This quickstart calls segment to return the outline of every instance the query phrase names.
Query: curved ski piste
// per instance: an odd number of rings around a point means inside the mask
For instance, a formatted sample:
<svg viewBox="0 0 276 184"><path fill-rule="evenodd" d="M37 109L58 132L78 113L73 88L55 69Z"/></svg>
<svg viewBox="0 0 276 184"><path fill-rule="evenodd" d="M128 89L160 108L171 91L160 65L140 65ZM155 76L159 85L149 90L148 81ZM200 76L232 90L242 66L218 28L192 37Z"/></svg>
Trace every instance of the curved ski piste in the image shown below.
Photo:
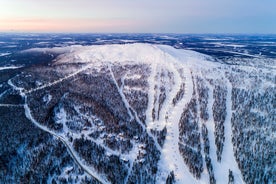
<svg viewBox="0 0 276 184"><path fill-rule="evenodd" d="M160 49L160 55L164 56L163 63L164 67L166 68L174 74L174 82L172 85L172 91L167 91L167 96L160 114L160 119L156 123L151 124L160 124L164 126L155 128L164 128L165 125L167 129L167 134L166 139L161 152L161 157L158 166L159 169L157 175L157 183L163 183L166 179L170 172L173 171L175 176L176 183L186 183L184 182L192 183L196 183L198 182L189 171L187 166L185 164L183 158L180 153L178 148L179 138L179 121L184 108L188 102L192 99L193 85L190 70L188 65L184 64L189 61L185 59L179 60L168 54L164 48L164 50ZM175 106L173 105L172 101L174 97L175 97L183 82L185 83L186 87L184 96L180 102ZM185 81L183 81L177 69L179 67L183 68L184 71Z"/></svg>

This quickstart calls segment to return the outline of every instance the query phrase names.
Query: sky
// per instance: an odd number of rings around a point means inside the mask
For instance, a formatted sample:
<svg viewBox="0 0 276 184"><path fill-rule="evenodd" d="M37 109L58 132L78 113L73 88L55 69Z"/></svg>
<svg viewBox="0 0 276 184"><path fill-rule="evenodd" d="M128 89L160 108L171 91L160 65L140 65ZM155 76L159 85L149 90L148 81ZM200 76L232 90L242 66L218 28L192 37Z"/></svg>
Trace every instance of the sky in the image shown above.
<svg viewBox="0 0 276 184"><path fill-rule="evenodd" d="M176 0L0 0L0 32L40 32L105 33L255 33L264 34L269 33L276 34L276 0Z"/></svg>

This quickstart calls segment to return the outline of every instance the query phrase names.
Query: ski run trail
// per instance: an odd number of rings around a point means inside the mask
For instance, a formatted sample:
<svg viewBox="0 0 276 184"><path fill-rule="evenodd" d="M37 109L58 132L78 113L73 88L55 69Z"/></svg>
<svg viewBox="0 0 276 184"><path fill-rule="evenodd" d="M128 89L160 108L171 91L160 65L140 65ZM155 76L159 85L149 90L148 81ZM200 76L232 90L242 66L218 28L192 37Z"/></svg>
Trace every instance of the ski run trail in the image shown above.
<svg viewBox="0 0 276 184"><path fill-rule="evenodd" d="M59 63L74 62L74 58L78 58L78 62L87 64L84 67L64 77L57 80L32 89L27 90L17 87L13 83L11 78L7 83L15 90L17 90L25 101L24 105L18 105L24 108L26 117L37 127L42 130L49 133L61 141L67 148L71 156L84 171L102 183L109 183L104 174L97 173L93 167L87 166L74 150L71 143L68 142L65 137L54 132L43 126L33 118L31 110L27 103L28 99L28 95L39 90L58 84L75 76L78 74L96 66L100 62L106 65L115 84L119 94L128 112L130 119L135 119L154 141L156 148L160 151L161 155L158 164L158 170L156 176L156 183L163 184L172 170L175 176L175 182L179 184L183 184L210 183L208 178L205 164L201 179L196 179L189 171L188 167L184 162L183 158L179 150L179 122L184 109L192 98L194 87L192 76L193 70L199 70L214 66L215 64L209 61L207 56L193 51L183 50L178 50L168 46L143 44L127 44L125 45L82 46L63 48L66 56L64 60L60 59ZM243 184L242 176L235 159L231 139L231 117L232 113L231 106L231 94L232 88L231 84L227 79L227 95L226 100L227 114L225 122L225 144L223 149L221 162L216 161L216 151L214 130L215 126L213 116L212 107L214 102L213 93L213 87L209 84L208 86L209 90L208 107L209 119L206 123L208 131L208 137L210 141L210 157L212 161L214 169L214 174L218 184L228 183L228 170L232 169L235 179L235 183ZM136 112L129 103L124 93L124 78L120 79L123 85L119 86L112 70L113 62L118 62L124 64L132 63L147 64L150 68L151 72L148 78L148 104L146 112L146 123L141 122ZM151 130L161 130L166 127L167 133L164 144L161 148L156 137L152 134ZM134 145L133 151L127 155L123 156L130 160L130 167L126 182L130 174L133 163L138 153L138 145ZM185 84L184 95L176 104L173 104L173 100L181 88L182 84ZM162 106L158 105L161 85L165 88L166 99L163 102ZM0 107L13 107L13 104L0 104ZM162 80L161 76L162 71L167 78ZM51 52L59 51L59 48L52 48ZM155 108L155 119L151 114ZM36 49L36 51L43 51L43 49ZM109 150L112 153L116 151ZM72 60L68 59L72 56Z"/></svg>
<svg viewBox="0 0 276 184"><path fill-rule="evenodd" d="M164 57L165 61L164 65L170 65L166 67L174 73L175 81L172 88L173 90L167 94L168 97L164 104L160 114L162 116L159 120L159 122L153 123L150 124L156 124L158 129L160 125L165 124L167 130L167 134L166 139L161 152L161 158L159 162L158 168L159 168L157 175L157 183L163 183L171 171L174 171L176 183L196 183L198 182L189 171L187 166L185 164L183 158L180 153L178 148L179 138L179 123L183 110L187 103L191 100L193 91L192 79L190 69L188 69L186 65L183 70L185 81L183 81L176 67L179 65L179 61L171 56L164 53ZM185 96L174 107L172 102L178 91L180 90L182 82L185 82ZM152 93L148 94L152 96Z"/></svg>

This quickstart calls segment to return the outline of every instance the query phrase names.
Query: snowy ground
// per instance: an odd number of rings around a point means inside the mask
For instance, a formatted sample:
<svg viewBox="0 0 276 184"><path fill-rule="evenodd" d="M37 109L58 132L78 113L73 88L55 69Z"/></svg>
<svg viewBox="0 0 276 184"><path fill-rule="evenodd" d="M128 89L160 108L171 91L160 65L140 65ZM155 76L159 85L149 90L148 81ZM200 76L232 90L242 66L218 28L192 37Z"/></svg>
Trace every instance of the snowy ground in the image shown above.
<svg viewBox="0 0 276 184"><path fill-rule="evenodd" d="M103 63L107 65L110 73L128 113L131 118L137 120L149 136L154 140L156 148L160 151L161 155L158 165L158 170L156 176L157 183L165 183L167 177L172 170L174 172L176 183L208 183L208 177L202 177L198 180L190 173L188 168L183 159L178 147L179 141L179 121L184 108L190 102L194 89L191 72L203 69L213 68L217 67L209 56L186 50L177 50L169 46L142 44L126 44L124 45L82 46L75 46L60 48L32 49L27 52L50 52L63 54L55 64L63 64L76 62L86 64L83 68L71 72L71 74L59 79L28 90L17 88L10 80L9 84L16 90L20 91L21 96L26 100L24 105L26 116L39 128L51 134L62 141L66 145L72 156L81 167L90 175L96 178L101 182L109 183L104 174L98 174L93 168L86 165L82 158L79 157L65 136L70 130L64 128L64 135L56 133L43 126L33 118L31 110L28 106L26 95L58 84L70 79L80 73L86 71L91 68L99 66ZM148 107L146 111L146 120L145 125L140 121L136 112L130 105L126 98L123 90L124 84L119 86L113 74L112 67L113 63L120 64L132 64L136 63L150 65L151 72L147 81L149 86L148 95ZM210 154L213 164L215 178L219 184L228 182L228 170L231 169L234 174L236 183L243 183L241 174L234 157L233 148L231 141L231 116L232 112L231 107L231 84L227 81L227 116L225 122L225 144L221 162L217 162L216 157L216 150L214 132L214 123L212 111L212 106L214 102L211 85L209 86L210 90L208 102L208 111L210 118L206 124L209 132L210 147ZM152 118L152 112L153 108L157 108L158 103L154 102L155 94L159 95L158 87L164 85L165 89L166 98L160 108L160 116L157 120ZM167 129L167 133L163 147L159 145L151 130L162 130L165 126ZM139 145L134 145L133 150L127 155L121 155L122 158L130 160L130 170L138 152ZM180 89L183 83L185 84L184 96L174 107L172 100ZM172 73L172 83L160 80L160 71L165 70ZM117 152L105 147L108 152L112 154L119 155ZM60 118L66 121L66 115L62 114ZM179 72L179 68L183 70L182 77ZM204 172L207 168L204 164ZM101 144L100 140L95 143Z"/></svg>
<svg viewBox="0 0 276 184"><path fill-rule="evenodd" d="M23 67L24 66L6 66L4 67L0 67L0 71L3 70L16 69Z"/></svg>

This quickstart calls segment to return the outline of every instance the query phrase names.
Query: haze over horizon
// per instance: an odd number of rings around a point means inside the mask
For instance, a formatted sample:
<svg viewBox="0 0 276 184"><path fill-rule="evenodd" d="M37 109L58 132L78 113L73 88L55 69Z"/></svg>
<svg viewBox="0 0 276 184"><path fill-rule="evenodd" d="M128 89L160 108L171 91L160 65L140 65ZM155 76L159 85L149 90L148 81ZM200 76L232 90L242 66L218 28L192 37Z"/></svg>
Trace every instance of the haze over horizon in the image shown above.
<svg viewBox="0 0 276 184"><path fill-rule="evenodd" d="M0 32L55 32L88 33L187 33L254 33L265 34L269 33L276 34L276 1L272 0L266 0L264 3L257 0L246 0L242 1L234 0L221 1L217 0L197 0L193 1L189 0L176 0L172 2L165 0L151 0L153 1L139 0L130 1L124 0L119 0L115 1L109 0L98 1L80 0L58 0L60 1L50 0L45 1L37 0L8 0L0 0Z"/></svg>

